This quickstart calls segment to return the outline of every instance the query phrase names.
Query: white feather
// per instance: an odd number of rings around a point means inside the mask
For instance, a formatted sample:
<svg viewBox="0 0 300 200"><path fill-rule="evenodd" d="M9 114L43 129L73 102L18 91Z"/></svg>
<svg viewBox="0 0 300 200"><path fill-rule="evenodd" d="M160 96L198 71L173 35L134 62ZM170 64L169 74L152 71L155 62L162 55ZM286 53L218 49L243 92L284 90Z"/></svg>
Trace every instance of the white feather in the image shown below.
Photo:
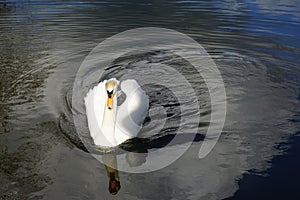
<svg viewBox="0 0 300 200"><path fill-rule="evenodd" d="M106 106L107 96L105 88L106 79L105 81L101 82L91 90L88 93L84 100L85 100L86 110L90 134L94 141L95 145L106 147L111 147L119 145L129 139L136 137L142 126L144 120L148 113L149 105L149 99L148 97L135 80L126 80L121 83L121 89L126 95L126 99L121 106L117 106L117 94L113 98L113 107L112 111L107 111ZM119 83L115 78L114 80Z"/></svg>

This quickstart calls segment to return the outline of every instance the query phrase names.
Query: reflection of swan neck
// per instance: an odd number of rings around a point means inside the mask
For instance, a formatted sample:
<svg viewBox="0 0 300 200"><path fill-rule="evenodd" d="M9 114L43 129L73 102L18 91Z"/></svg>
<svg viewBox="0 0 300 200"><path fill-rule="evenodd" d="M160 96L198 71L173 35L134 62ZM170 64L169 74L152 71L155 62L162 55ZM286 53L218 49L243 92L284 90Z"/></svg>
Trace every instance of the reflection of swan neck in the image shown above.
<svg viewBox="0 0 300 200"><path fill-rule="evenodd" d="M108 177L112 179L114 179L118 181L119 181L119 176L117 168L117 160L115 155L113 154L104 154L102 158L106 168Z"/></svg>
<svg viewBox="0 0 300 200"><path fill-rule="evenodd" d="M116 156L113 154L104 154L102 158L104 162L107 173L109 180L109 192L114 195L117 194L120 189L121 185L120 186L119 174L117 168L117 163Z"/></svg>

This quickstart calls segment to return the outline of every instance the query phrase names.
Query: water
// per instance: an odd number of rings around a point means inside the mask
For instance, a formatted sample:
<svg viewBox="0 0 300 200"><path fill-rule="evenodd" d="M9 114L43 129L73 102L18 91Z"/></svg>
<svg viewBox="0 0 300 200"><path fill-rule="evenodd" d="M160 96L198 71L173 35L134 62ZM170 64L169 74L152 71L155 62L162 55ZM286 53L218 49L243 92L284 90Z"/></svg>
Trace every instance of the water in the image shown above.
<svg viewBox="0 0 300 200"><path fill-rule="evenodd" d="M266 197L265 191L278 191L271 198L283 198L292 193L299 196L295 186L299 177L296 163L300 148L294 148L298 143L299 128L300 72L300 43L299 2L291 0L281 1L229 1L154 1L150 2L132 1L128 2L122 1L89 2L71 1L0 1L0 100L1 125L0 132L0 199L150 199L224 199L232 196L236 199L244 199L249 193L257 197ZM81 63L88 54L98 43L115 34L134 28L151 26L173 29L186 34L205 47L217 65L224 80L227 97L227 115L224 129L221 137L211 153L203 159L199 160L197 155L209 122L210 110L206 88L202 86L201 81L195 83L202 109L199 135L186 153L171 165L158 171L144 174L134 174L119 172L121 188L115 197L108 192L108 179L105 167L89 154L82 150L81 142L76 137L72 123L71 100L74 79ZM154 53L121 58L115 62L129 68L134 67L136 63L161 62L161 53ZM184 69L188 68L185 64L172 57L167 57L166 63ZM174 121L179 113L171 97L167 102ZM165 137L156 139L153 148L164 142L171 133L166 130ZM161 104L159 97L153 99L153 104ZM148 89L155 98L155 91ZM122 74L122 71L116 71L114 75ZM277 184L283 179L286 184Z"/></svg>

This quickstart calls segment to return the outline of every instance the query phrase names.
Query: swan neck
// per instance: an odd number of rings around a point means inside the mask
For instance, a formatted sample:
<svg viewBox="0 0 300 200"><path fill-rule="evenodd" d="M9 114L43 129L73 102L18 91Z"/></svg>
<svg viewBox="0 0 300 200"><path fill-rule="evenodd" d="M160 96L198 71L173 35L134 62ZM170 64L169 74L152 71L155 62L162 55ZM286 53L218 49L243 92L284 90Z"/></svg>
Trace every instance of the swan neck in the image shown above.
<svg viewBox="0 0 300 200"><path fill-rule="evenodd" d="M116 143L115 136L115 131L116 115L115 117L116 110L115 112L116 106L116 101L113 105L112 109L108 109L107 105L105 105L104 114L103 118L102 129L104 131L104 135L105 133L107 139L110 143L114 144ZM113 100L116 100L116 98L113 98Z"/></svg>

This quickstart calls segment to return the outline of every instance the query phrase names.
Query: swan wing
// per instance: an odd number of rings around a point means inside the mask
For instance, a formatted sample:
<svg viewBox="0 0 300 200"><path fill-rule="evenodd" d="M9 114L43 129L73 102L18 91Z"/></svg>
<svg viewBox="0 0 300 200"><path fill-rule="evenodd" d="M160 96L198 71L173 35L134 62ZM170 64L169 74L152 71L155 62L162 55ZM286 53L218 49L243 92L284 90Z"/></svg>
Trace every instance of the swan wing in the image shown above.
<svg viewBox="0 0 300 200"><path fill-rule="evenodd" d="M115 138L119 144L131 138L136 137L141 128L143 123L145 119L148 114L149 104L149 98L136 81L132 79L121 81L121 89L126 95L126 99L122 105L118 106L115 131Z"/></svg>

